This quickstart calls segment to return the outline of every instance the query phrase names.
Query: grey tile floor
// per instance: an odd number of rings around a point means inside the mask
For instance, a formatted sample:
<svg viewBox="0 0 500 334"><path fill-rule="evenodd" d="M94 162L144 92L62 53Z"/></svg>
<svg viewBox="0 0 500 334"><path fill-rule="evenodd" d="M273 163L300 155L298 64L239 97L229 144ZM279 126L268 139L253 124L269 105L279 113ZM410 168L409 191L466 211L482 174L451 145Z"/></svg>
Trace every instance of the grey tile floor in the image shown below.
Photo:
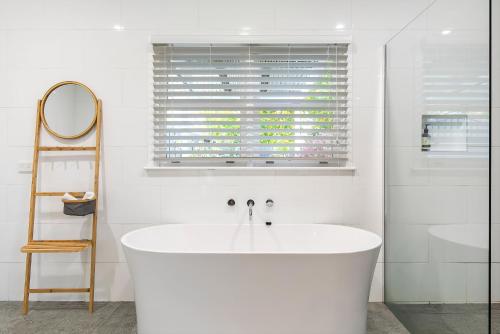
<svg viewBox="0 0 500 334"><path fill-rule="evenodd" d="M488 309L487 304L389 304L388 307L393 313L405 326L412 334L488 334ZM492 304L492 329L491 333L500 334L500 304Z"/></svg>
<svg viewBox="0 0 500 334"><path fill-rule="evenodd" d="M0 334L8 334L63 334L80 333L125 334L136 333L135 306L130 302L114 302L96 303L95 314L89 315L87 311L87 304L76 302L31 302L31 312L26 316L21 315L21 302L0 302ZM367 334L399 334L408 333L386 306L381 303L369 303Z"/></svg>

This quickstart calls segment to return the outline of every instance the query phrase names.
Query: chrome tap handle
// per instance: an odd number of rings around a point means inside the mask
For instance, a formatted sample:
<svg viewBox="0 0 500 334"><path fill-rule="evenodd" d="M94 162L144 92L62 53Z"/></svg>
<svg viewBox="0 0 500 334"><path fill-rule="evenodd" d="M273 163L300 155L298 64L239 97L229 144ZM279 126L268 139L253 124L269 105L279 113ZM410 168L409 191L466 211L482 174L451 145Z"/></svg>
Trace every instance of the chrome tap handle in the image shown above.
<svg viewBox="0 0 500 334"><path fill-rule="evenodd" d="M255 204L255 202L251 199L250 198L247 202L247 205L249 209L249 215L250 219L252 218L253 214L253 208Z"/></svg>
<svg viewBox="0 0 500 334"><path fill-rule="evenodd" d="M267 199L265 203L266 203L266 206L270 208L273 207L274 203L275 202L271 199Z"/></svg>
<svg viewBox="0 0 500 334"><path fill-rule="evenodd" d="M227 203L228 206L232 206L231 207L235 205L235 200L233 199L229 199Z"/></svg>

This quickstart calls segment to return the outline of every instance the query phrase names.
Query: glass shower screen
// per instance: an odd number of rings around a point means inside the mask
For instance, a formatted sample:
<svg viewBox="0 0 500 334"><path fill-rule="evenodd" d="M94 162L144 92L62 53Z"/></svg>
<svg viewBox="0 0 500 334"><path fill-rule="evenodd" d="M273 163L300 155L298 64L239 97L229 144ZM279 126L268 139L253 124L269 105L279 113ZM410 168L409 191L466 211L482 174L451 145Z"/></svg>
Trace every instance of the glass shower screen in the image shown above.
<svg viewBox="0 0 500 334"><path fill-rule="evenodd" d="M411 333L443 334L454 333L487 334L489 325L490 229L489 207L490 189L489 167L490 159L490 47L489 0L437 0L386 44L385 151L385 301L393 312Z"/></svg>

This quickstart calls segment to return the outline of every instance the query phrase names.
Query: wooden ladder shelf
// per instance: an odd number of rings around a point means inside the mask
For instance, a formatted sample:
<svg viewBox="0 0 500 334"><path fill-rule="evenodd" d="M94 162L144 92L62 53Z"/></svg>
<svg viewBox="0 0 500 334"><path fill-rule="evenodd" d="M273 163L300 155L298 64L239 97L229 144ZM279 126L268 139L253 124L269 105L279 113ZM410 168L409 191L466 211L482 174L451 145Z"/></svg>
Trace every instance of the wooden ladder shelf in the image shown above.
<svg viewBox="0 0 500 334"><path fill-rule="evenodd" d="M87 87L79 82L67 81L55 85L44 95L43 99L38 101L33 159L30 204L28 235L28 243L21 247L21 252L26 253L26 264L23 309L23 313L27 314L29 310L29 297L30 293L89 293L89 301L88 308L89 312L93 312L94 304L95 271L96 255L96 236L98 205L99 170L100 160L100 147L102 119L101 114L102 105L101 100L97 99L92 91ZM95 152L94 176L94 187L93 191L96 198L96 205L92 220L92 230L90 239L74 240L34 240L33 235L34 235L36 198L42 196L63 196L66 192L43 192L37 191L37 180L39 165L39 154L46 151L91 151ZM43 116L45 101L51 92L61 86L69 84L73 84L81 86L88 90L92 94L95 104L95 117L92 124L83 132L78 135L70 137L63 137L58 135L48 127ZM72 253L85 251L90 248L91 253L90 270L90 287L86 288L30 288L32 256L33 253ZM95 146L40 146L41 126L43 124L47 131L56 137L68 139L76 139L81 137L86 134L95 127ZM67 192L77 197L84 196L84 192Z"/></svg>

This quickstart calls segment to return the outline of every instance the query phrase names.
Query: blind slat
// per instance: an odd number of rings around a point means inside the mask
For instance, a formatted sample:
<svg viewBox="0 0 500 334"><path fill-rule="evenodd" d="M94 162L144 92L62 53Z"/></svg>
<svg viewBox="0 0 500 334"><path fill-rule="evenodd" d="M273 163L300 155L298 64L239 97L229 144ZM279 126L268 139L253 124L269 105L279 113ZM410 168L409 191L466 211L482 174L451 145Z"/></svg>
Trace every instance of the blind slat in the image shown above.
<svg viewBox="0 0 500 334"><path fill-rule="evenodd" d="M334 112L336 111L346 113L348 109L347 106L336 103L332 103L327 106L312 105L314 106L303 106L280 105L273 106L268 104L264 107L256 108L254 104L250 106L238 105L230 106L218 105L214 108L212 108L214 112L228 111L235 112L240 112L244 111L250 113L262 112L262 108L268 111L280 111L285 110L299 113L312 111L321 112ZM187 106L168 106L165 104L158 105L154 107L155 115L166 115L168 111L173 113L182 111L187 112L197 112L201 111L206 112L210 112L206 105L194 105Z"/></svg>
<svg viewBox="0 0 500 334"><path fill-rule="evenodd" d="M309 106L315 108L319 108L332 107L336 105L345 106L350 100L348 96L344 99L338 99L334 101L316 100L312 100L304 98L299 99L295 98L286 99L282 98L255 99L243 96L238 99L228 98L198 99L194 100L186 99L169 99L166 97L155 97L153 102L158 103L158 106L169 106L173 107L178 106L205 106L206 110L217 110L218 106L234 106L234 108L238 108L239 102L246 105L251 104L265 109L268 107L278 107L285 108L294 106L298 109L304 106ZM210 106L206 105L209 103L213 104Z"/></svg>
<svg viewBox="0 0 500 334"><path fill-rule="evenodd" d="M196 75L192 75L188 77L170 77L158 75L153 77L160 79L155 81L153 85L167 85L171 83L184 84L188 82L191 84L213 82L222 83L220 82L241 83L249 83L247 82L262 84L262 82L277 83L287 83L289 82L282 77L264 77L258 76L232 77L206 76ZM317 78L315 77L299 76L301 77L295 77L291 85L295 86L301 83L318 83ZM321 81L321 84L332 83L332 84L339 83L347 84L348 78L346 75L341 77L328 77Z"/></svg>
<svg viewBox="0 0 500 334"><path fill-rule="evenodd" d="M269 136L263 135L245 136L245 140L261 140L272 139L277 141L286 140L299 140L303 141L310 140L332 141L337 140L345 140L349 137L345 136L315 136L311 138L310 136L284 135ZM180 135L175 138L175 141L190 140L194 143L205 140L208 138L215 138L219 141L232 140L242 139L240 136L229 135L225 135L214 137L199 135L195 136L189 135ZM172 140L156 140L155 144L160 146L164 145L168 145Z"/></svg>
<svg viewBox="0 0 500 334"><path fill-rule="evenodd" d="M347 117L347 114L334 113L330 112L321 112L321 114L258 114L250 113L246 114L230 113L217 113L215 112L210 114L202 113L178 113L158 114L154 114L155 118L155 121L161 122L162 121L169 121L167 119L180 119L203 118L208 120L214 118L224 118L255 119L253 118L262 119L281 119L285 118L294 119L310 119L319 118L336 119L338 118L343 119Z"/></svg>
<svg viewBox="0 0 500 334"><path fill-rule="evenodd" d="M223 120L213 119L199 120L195 119L185 120L170 119L165 121L159 120L153 121L156 123L164 123L168 126L189 125L189 126L202 125L213 126L226 125L252 127L264 127L270 125L274 125L301 126L305 125L316 126L314 125L323 126L326 124L346 124L347 120L334 120L320 118L314 121L309 121L302 119L291 119L286 117L282 117L287 119L286 121L277 119L270 120L252 121L251 119L245 120Z"/></svg>
<svg viewBox="0 0 500 334"><path fill-rule="evenodd" d="M254 99L253 95L259 95L261 99L268 99L280 97L290 97L288 96L311 98L318 97L322 98L327 97L331 97L335 100L346 100L348 93L344 91L340 92L314 92L280 91L261 91L256 90L252 91L208 91L200 92L196 91L186 92L171 91L167 93L162 92L160 93L155 93L157 97L168 96L166 97L174 99L177 97L194 97L202 99L212 97L218 97L222 98L233 97L242 97L248 99ZM336 97L341 97L341 99L336 99Z"/></svg>
<svg viewBox="0 0 500 334"><path fill-rule="evenodd" d="M180 136L195 133L201 134L202 133L210 133L214 132L223 133L232 133L239 132L234 129L220 129L201 128L175 129L167 129L160 127L155 127L156 132L154 136L156 138L161 138L168 137L174 135ZM324 133L336 133L344 135L350 130L346 129L297 129L275 130L265 129L258 131L253 131L253 134L258 135L259 133L263 135L266 133L289 133L293 135L309 134Z"/></svg>

